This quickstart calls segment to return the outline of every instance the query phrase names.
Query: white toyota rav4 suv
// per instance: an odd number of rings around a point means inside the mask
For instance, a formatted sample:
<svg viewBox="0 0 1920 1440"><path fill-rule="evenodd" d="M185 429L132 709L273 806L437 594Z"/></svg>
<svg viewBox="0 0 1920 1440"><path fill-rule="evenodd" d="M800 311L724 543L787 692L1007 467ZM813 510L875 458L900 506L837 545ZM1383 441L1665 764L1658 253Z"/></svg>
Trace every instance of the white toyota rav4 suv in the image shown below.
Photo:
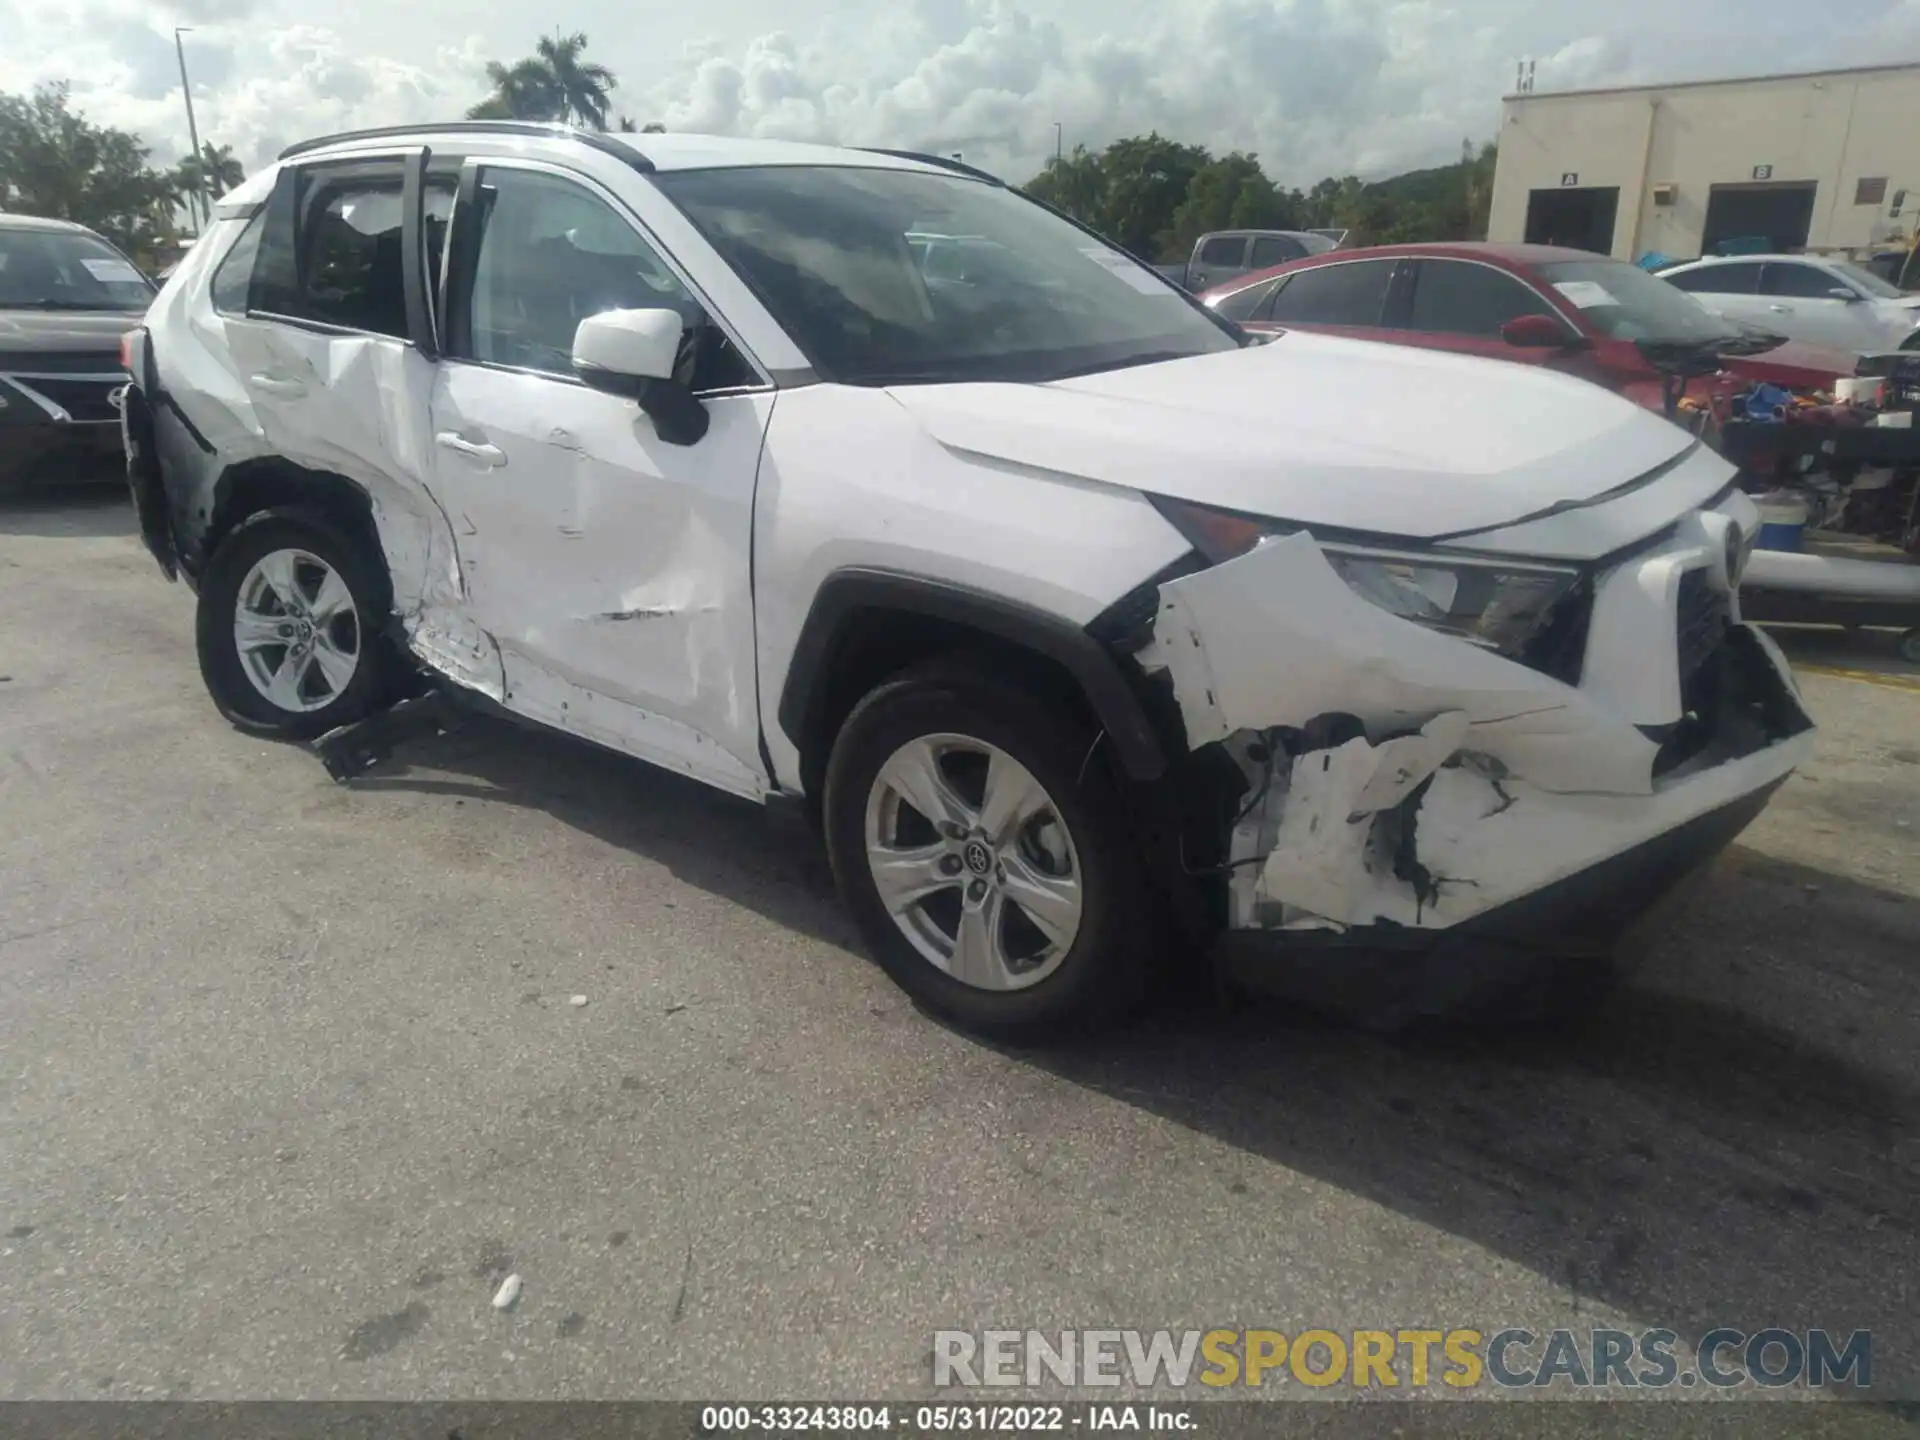
<svg viewBox="0 0 1920 1440"><path fill-rule="evenodd" d="M307 739L380 716L398 673L756 799L802 798L818 818L844 896L877 958L914 997L966 1025L1024 1031L1107 1016L1140 995L1152 959L1173 956L1390 1021L1583 979L1652 903L1739 832L1808 750L1812 729L1778 650L1738 617L1736 586L1757 522L1727 463L1670 423L1585 382L1532 368L1303 334L1251 338L1089 231L976 170L928 157L678 135L606 136L538 125L472 123L341 136L295 147L236 191L126 344L129 471L149 548L197 589L199 662L220 711L250 733ZM966 241L959 273L924 270L927 234Z"/></svg>

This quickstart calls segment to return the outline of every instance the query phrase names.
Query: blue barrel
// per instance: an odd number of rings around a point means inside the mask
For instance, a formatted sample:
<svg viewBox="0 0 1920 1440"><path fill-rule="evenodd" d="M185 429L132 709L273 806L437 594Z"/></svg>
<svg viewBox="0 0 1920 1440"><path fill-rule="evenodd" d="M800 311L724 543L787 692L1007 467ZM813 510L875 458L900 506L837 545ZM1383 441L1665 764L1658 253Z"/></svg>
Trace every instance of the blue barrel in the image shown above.
<svg viewBox="0 0 1920 1440"><path fill-rule="evenodd" d="M1756 543L1759 548L1777 551L1800 552L1803 548L1804 534L1808 518L1808 507L1804 499L1788 493L1777 493L1761 497L1757 503L1761 524Z"/></svg>

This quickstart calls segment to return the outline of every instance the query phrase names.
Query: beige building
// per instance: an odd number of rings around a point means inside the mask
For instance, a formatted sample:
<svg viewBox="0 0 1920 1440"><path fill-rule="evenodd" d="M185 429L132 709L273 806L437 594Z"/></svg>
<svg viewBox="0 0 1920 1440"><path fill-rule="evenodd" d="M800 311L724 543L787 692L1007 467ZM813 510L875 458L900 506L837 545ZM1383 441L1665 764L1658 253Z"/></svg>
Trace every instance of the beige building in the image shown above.
<svg viewBox="0 0 1920 1440"><path fill-rule="evenodd" d="M1804 249L1858 256L1911 243L1920 202L1920 63L1660 86L1509 95L1505 100L1489 229L1492 241L1560 243L1633 260L1651 251L1682 259L1713 252L1724 242L1761 242L1772 250Z"/></svg>

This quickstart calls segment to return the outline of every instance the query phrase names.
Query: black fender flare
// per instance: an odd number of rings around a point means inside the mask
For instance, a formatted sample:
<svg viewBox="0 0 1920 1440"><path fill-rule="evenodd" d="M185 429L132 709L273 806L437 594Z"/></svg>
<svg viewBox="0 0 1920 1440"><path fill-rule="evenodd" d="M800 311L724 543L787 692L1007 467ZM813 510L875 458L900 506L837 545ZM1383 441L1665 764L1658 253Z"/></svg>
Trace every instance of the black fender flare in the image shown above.
<svg viewBox="0 0 1920 1440"><path fill-rule="evenodd" d="M777 710L778 722L790 741L804 748L819 721L830 687L826 682L838 641L854 618L866 611L906 613L951 622L1018 645L1060 665L1070 675L1111 742L1127 776L1143 783L1159 779L1168 769L1168 756L1160 735L1115 656L1084 628L1033 606L956 583L877 568L851 567L832 572L819 586L790 658Z"/></svg>

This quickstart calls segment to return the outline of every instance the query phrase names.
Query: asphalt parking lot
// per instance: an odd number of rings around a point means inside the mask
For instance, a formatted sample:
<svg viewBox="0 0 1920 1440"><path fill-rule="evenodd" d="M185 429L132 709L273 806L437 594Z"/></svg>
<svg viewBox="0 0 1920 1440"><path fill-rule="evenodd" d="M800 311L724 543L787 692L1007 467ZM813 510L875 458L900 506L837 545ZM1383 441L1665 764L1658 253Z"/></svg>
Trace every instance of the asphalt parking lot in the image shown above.
<svg viewBox="0 0 1920 1440"><path fill-rule="evenodd" d="M1453 1035L1387 1042L1270 1008L1179 1007L1094 1044L1044 1055L996 1050L925 1020L856 949L804 828L570 741L478 724L343 789L304 751L247 740L215 717L193 665L191 595L163 582L113 495L0 505L0 1398L886 1396L925 1393L934 1328L1625 1326L1872 1329L1880 1393L1920 1394L1920 682L1896 664L1796 637L1797 659L1877 676L1806 675L1822 746L1645 957L1641 977L1573 1035ZM488 1302L509 1271L525 1290L508 1314Z"/></svg>

